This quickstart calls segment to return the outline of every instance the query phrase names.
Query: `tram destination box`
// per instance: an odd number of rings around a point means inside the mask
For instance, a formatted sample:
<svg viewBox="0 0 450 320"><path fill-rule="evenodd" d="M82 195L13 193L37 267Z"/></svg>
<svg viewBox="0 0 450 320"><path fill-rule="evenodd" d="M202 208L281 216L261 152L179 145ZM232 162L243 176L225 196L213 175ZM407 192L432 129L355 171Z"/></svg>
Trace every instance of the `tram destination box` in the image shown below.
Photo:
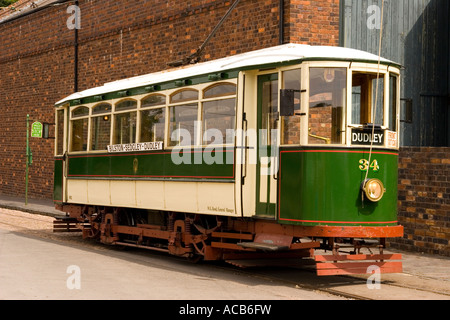
<svg viewBox="0 0 450 320"><path fill-rule="evenodd" d="M375 130L369 127L365 128L353 128L351 135L351 140L352 145L371 145L373 140L373 145L380 146L384 145L385 136L385 132L380 128L375 127Z"/></svg>

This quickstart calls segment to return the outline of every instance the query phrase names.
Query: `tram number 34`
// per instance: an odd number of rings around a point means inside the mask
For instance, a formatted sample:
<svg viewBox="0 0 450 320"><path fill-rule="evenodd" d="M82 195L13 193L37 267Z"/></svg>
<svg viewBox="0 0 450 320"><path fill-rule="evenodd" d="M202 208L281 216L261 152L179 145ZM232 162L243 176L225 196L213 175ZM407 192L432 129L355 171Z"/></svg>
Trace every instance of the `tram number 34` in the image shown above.
<svg viewBox="0 0 450 320"><path fill-rule="evenodd" d="M364 172L370 169L371 169L375 172L378 172L380 169L378 162L376 159L372 161L372 162L369 166L369 161L365 159L361 159L359 162L359 169Z"/></svg>

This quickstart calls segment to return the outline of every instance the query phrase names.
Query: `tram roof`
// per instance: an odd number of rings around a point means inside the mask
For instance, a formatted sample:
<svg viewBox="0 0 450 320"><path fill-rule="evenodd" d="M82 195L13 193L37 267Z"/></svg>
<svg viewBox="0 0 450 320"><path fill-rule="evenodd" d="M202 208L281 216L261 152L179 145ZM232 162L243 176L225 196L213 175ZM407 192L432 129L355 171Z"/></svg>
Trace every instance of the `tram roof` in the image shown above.
<svg viewBox="0 0 450 320"><path fill-rule="evenodd" d="M328 61L349 61L373 63L378 63L379 58L378 56L367 52L349 48L325 46L313 46L301 44L293 44L291 43L235 55L219 59L176 68L106 83L102 86L96 87L72 94L56 103L57 106L73 100L77 100L81 99L134 88L154 85L203 75L247 69L254 66L261 67L271 65L283 64L291 62L311 60ZM380 63L385 64L389 64L399 66L399 64L381 57Z"/></svg>

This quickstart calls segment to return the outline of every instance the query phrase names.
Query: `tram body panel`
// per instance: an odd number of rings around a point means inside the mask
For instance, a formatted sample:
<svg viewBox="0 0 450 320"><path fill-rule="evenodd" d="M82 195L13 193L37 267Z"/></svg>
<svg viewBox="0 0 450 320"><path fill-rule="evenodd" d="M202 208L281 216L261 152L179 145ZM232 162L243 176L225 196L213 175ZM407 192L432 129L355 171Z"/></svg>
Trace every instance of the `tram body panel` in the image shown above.
<svg viewBox="0 0 450 320"><path fill-rule="evenodd" d="M335 149L313 148L293 148L281 150L279 190L279 201L278 216L281 223L311 226L318 225L343 225L390 226L397 225L397 171L398 153L387 150L374 150L371 159L372 167L363 165L368 160L369 150L348 149L344 148ZM373 203L361 195L361 181L365 180L367 169L369 170L368 179L378 179L383 182L386 192L379 202Z"/></svg>

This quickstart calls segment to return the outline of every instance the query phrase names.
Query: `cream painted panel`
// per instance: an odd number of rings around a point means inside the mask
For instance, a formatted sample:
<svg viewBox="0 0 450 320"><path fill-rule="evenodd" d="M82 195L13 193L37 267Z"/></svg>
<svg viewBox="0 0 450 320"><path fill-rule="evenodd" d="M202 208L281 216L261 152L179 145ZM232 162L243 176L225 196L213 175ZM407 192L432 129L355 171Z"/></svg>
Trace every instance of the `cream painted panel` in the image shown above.
<svg viewBox="0 0 450 320"><path fill-rule="evenodd" d="M142 208L158 210L165 210L164 199L164 181L136 181L136 201L137 207Z"/></svg>
<svg viewBox="0 0 450 320"><path fill-rule="evenodd" d="M111 205L110 190L110 181L104 180L87 180L88 192L88 203L90 204L107 206Z"/></svg>
<svg viewBox="0 0 450 320"><path fill-rule="evenodd" d="M234 202L234 183L210 183L198 183L198 188L199 200L198 198L199 212L204 213L217 215L236 216L236 210Z"/></svg>
<svg viewBox="0 0 450 320"><path fill-rule="evenodd" d="M69 179L67 180L67 184L68 202L71 203L83 203L81 204L87 203L88 197L87 198L88 191L87 184L87 180L79 180Z"/></svg>
<svg viewBox="0 0 450 320"><path fill-rule="evenodd" d="M136 190L135 181L119 181L111 180L110 183L111 205L113 206L136 207Z"/></svg>
<svg viewBox="0 0 450 320"><path fill-rule="evenodd" d="M165 210L172 211L197 213L198 211L197 195L198 195L197 182L171 182L165 182Z"/></svg>

